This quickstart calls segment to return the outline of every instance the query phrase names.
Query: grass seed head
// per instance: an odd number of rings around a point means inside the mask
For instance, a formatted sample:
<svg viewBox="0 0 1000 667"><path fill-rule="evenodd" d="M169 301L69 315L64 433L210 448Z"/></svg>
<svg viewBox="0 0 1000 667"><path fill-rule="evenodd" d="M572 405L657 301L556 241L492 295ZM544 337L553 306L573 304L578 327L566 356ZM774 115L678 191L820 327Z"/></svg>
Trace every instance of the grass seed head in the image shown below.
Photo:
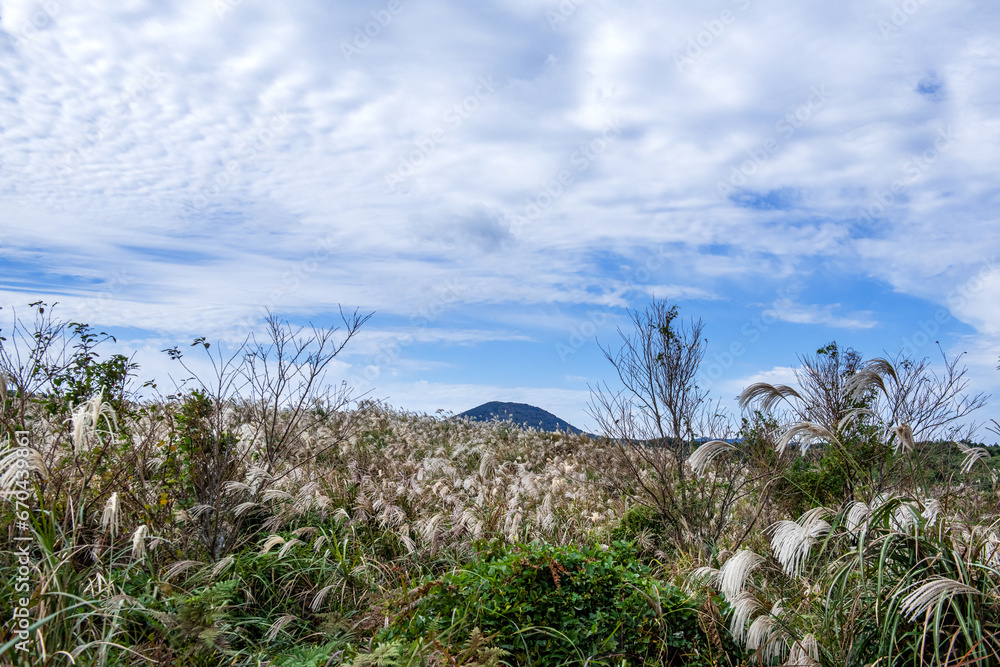
<svg viewBox="0 0 1000 667"><path fill-rule="evenodd" d="M819 667L819 648L817 640L813 634L808 634L801 640L795 641L790 648L788 659L785 664L785 667Z"/></svg>
<svg viewBox="0 0 1000 667"><path fill-rule="evenodd" d="M102 514L101 523L102 529L111 533L112 537L116 535L119 528L120 516L120 509L118 496L118 492L113 492L106 503Z"/></svg>
<svg viewBox="0 0 1000 667"><path fill-rule="evenodd" d="M703 476L707 468L715 458L728 451L736 450L735 445L722 440L715 440L701 445L689 456L687 461L696 474Z"/></svg>
<svg viewBox="0 0 1000 667"><path fill-rule="evenodd" d="M787 649L783 634L779 628L778 621L772 614L762 614L754 618L746 632L745 646L749 649L756 651L758 659L762 660L763 664L769 664L774 660L781 657Z"/></svg>
<svg viewBox="0 0 1000 667"><path fill-rule="evenodd" d="M729 599L731 606L730 632L738 642L742 642L746 639L747 625L752 616L761 612L764 608L758 600L755 594L749 591L744 591Z"/></svg>
<svg viewBox="0 0 1000 667"><path fill-rule="evenodd" d="M941 607L952 597L959 594L974 595L981 594L975 587L947 578L938 576L931 578L918 586L902 599L901 608L904 614L908 616L910 621L915 621L918 616L924 615L926 623L930 622L930 618L937 608Z"/></svg>
<svg viewBox="0 0 1000 667"><path fill-rule="evenodd" d="M720 572L720 589L728 600L733 600L743 591L746 585L746 579L751 571L764 562L765 558L749 550L743 550L730 557L723 565Z"/></svg>
<svg viewBox="0 0 1000 667"><path fill-rule="evenodd" d="M901 452L910 452L914 450L914 437L912 429L908 423L902 423L892 428L896 436L895 451L897 454Z"/></svg>

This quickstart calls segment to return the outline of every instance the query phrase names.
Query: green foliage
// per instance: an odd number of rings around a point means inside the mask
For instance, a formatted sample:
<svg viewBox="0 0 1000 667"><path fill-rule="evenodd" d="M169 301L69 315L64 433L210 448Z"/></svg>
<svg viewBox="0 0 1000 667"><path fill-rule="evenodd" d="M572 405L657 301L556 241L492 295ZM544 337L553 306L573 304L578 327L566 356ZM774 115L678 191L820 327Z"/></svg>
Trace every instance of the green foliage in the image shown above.
<svg viewBox="0 0 1000 667"><path fill-rule="evenodd" d="M1000 597L998 587L1000 575L995 566L997 547L992 537L963 534L937 519L932 522L922 518L903 519L920 507L902 498L893 498L876 509L856 533L856 546L845 540L831 545L840 548L842 555L831 569L824 617L828 628L851 628L835 640L845 665L865 665L884 657L891 664L951 665L961 658L968 664L996 664L1000 659ZM908 613L903 601L920 589L930 590L936 583L959 587L958 593L927 595L935 599L925 613Z"/></svg>
<svg viewBox="0 0 1000 667"><path fill-rule="evenodd" d="M339 641L332 641L324 644L301 646L273 658L271 662L276 667L327 667L332 655L343 650L343 643Z"/></svg>
<svg viewBox="0 0 1000 667"><path fill-rule="evenodd" d="M653 508L641 505L636 505L629 509L618 524L611 532L611 539L616 542L621 541L634 541L639 538L649 535L655 535L663 531L663 520Z"/></svg>
<svg viewBox="0 0 1000 667"><path fill-rule="evenodd" d="M418 642L414 642L408 646L400 641L396 641L378 645L371 653L358 656L352 663L352 667L408 667L415 664L421 664L416 650Z"/></svg>
<svg viewBox="0 0 1000 667"><path fill-rule="evenodd" d="M174 428L171 440L162 444L167 448L163 469L166 474L164 478L171 496L182 499L178 506L182 508L201 503L212 503L220 485L218 481L231 479L235 471L235 447L238 439L231 433L216 434L213 425L216 407L208 396L202 390L194 390L185 396L174 418Z"/></svg>
<svg viewBox="0 0 1000 667"><path fill-rule="evenodd" d="M228 628L229 606L237 592L237 588L240 582L236 579L229 579L204 588L181 599L177 613L169 625L168 634L172 647L182 652L185 657L201 660L217 660L220 653L228 644L225 635Z"/></svg>
<svg viewBox="0 0 1000 667"><path fill-rule="evenodd" d="M784 512L793 516L802 514L812 507L827 506L835 506L840 503L848 486L848 475L843 466L838 464L833 460L837 457L828 450L818 461L805 458L796 458L782 476L777 488L777 496L781 501Z"/></svg>
<svg viewBox="0 0 1000 667"><path fill-rule="evenodd" d="M417 589L424 597L400 602L413 611L398 615L392 627L383 634L384 638L434 636L474 627L497 634L496 645L511 653L513 664L557 665L566 664L619 664L621 660L660 664L700 664L707 644L698 623L698 609L689 598L670 585L654 578L629 544L620 541L607 550L597 545L580 547L533 544L494 549L464 568L447 574Z"/></svg>
<svg viewBox="0 0 1000 667"><path fill-rule="evenodd" d="M704 487L697 478L682 480L671 480L675 488L687 492L677 496L685 502L678 507L678 513L673 516L664 516L655 508L643 505L635 505L628 510L617 525L610 531L610 539L615 542L620 541L633 542L646 554L646 561L659 551L659 559L665 554L680 557L684 551L670 538L679 530L683 530L685 525L708 525L718 510L712 501L712 497L703 493ZM726 483L722 482L716 486L723 488Z"/></svg>
<svg viewBox="0 0 1000 667"><path fill-rule="evenodd" d="M53 315L55 305L37 301L29 304L35 315L33 322L26 322L15 315L13 326L5 336L0 330L0 375L2 379L0 390L0 436L30 427L28 419L37 415L28 408L32 405L40 406L42 414L59 422L67 422L72 410L94 396L100 395L121 419L132 409L130 385L138 366L123 354L113 354L103 360L97 349L106 342L117 342L113 336L105 332L97 332L89 324L62 320Z"/></svg>
<svg viewBox="0 0 1000 667"><path fill-rule="evenodd" d="M435 639L420 638L410 641L400 638L378 643L367 653L353 653L353 659L349 664L353 667L428 667L442 664L457 667L497 667L508 664L505 660L509 655L507 652L490 644L491 637L484 636L478 628L473 628L467 640L455 645L444 645Z"/></svg>
<svg viewBox="0 0 1000 667"><path fill-rule="evenodd" d="M51 383L54 391L46 400L46 406L51 414L66 414L71 406L79 405L95 395L101 395L113 408L116 414L124 414L128 407L128 384L138 366L123 354L114 354L102 361L96 349L99 344L109 341L116 342L114 337L104 332L96 332L87 324L74 322L69 324L71 337L75 342L69 363L49 370L52 374Z"/></svg>
<svg viewBox="0 0 1000 667"><path fill-rule="evenodd" d="M120 571L113 567L113 555L110 549L95 550L90 555L94 560L85 568L78 565L87 556L81 548L72 546L79 537L64 532L50 511L43 507L30 512L31 541L17 545L29 548L27 557L17 558L10 552L0 554L0 569L12 575L0 580L0 614L9 619L13 615L11 606L15 600L26 599L29 605L29 650L25 652L12 649L18 639L10 632L0 633L0 665L30 666L73 664L100 667L119 664L117 660L128 652L133 639L127 632L134 612L143 613L141 603L123 598L109 599L115 586L113 579ZM30 573L18 581L13 575L23 564L24 559L30 564ZM11 623L5 630L14 630Z"/></svg>
<svg viewBox="0 0 1000 667"><path fill-rule="evenodd" d="M657 329L664 343L664 351L657 352L656 361L661 364L665 364L667 354L678 354L683 343L673 328L673 322L678 316L678 309L677 305L672 305L665 312L661 320L658 324Z"/></svg>

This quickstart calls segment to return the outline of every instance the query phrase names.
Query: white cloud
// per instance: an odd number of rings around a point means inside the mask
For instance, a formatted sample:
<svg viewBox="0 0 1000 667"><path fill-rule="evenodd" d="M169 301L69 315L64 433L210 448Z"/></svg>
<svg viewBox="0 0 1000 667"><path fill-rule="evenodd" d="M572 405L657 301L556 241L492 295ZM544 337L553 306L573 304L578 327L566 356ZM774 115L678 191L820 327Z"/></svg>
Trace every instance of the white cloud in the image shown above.
<svg viewBox="0 0 1000 667"><path fill-rule="evenodd" d="M434 322L455 340L471 332L507 331L535 341L562 321L538 310L621 309L655 295L723 303L771 301L775 281L795 279L831 291L839 279L887 286L901 295L944 305L986 341L1000 326L994 278L956 306L948 298L998 252L996 174L1000 165L1000 39L990 29L999 10L974 2L928 3L891 30L893 5L849 0L833 7L738 0L711 7L677 2L621 5L591 0L553 23L556 1L506 0L470 5L408 2L367 40L353 41L384 5L229 3L231 12L194 0L95 5L8 0L0 17L0 297L10 304L47 296L105 326L134 326L166 336L223 335L234 338L265 308L304 317L327 316L340 303L395 318L415 318L430 307L443 310ZM837 294L821 304L788 306L781 319L819 328L863 331L892 319ZM657 248L666 248L648 280L634 277ZM515 221L532 204L540 210L526 225ZM720 182L736 189L731 199L720 195ZM405 174L393 189L386 177ZM955 138L936 147L942 132Z"/></svg>
<svg viewBox="0 0 1000 667"><path fill-rule="evenodd" d="M841 304L818 305L814 304L800 304L790 301L776 303L774 310L780 320L801 324L821 324L840 329L867 329L878 325L871 312L854 312L849 315L838 315L833 312L841 308Z"/></svg>

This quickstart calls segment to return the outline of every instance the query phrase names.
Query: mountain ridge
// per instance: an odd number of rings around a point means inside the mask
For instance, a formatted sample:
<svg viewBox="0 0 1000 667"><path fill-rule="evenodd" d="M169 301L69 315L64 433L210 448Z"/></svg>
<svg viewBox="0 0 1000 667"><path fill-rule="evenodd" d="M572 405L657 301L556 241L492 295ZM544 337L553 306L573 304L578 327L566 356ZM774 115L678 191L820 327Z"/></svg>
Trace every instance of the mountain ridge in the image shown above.
<svg viewBox="0 0 1000 667"><path fill-rule="evenodd" d="M568 432L581 435L585 432L547 411L529 404L512 402L490 401L457 415L460 418L466 418L478 421L490 421L496 419L503 421L510 421L517 425L532 428L547 432Z"/></svg>

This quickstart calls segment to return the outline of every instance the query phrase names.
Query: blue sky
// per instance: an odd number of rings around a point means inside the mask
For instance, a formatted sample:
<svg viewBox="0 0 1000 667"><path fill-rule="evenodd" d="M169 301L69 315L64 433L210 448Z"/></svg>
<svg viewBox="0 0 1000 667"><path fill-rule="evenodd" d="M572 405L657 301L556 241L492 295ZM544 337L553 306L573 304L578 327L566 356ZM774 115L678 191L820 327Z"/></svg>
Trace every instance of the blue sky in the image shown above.
<svg viewBox="0 0 1000 667"><path fill-rule="evenodd" d="M59 302L63 315L117 332L150 377L172 370L160 349L199 336L235 342L257 325L263 307L300 322L333 323L338 305L377 313L335 366L338 378L404 409L459 412L491 399L531 402L587 429L588 384L613 378L594 338L611 345L629 307L642 307L654 296L676 300L683 315L705 318L709 349L702 380L726 403L751 380L789 381L798 357L834 339L872 356L909 347L917 356L964 353L974 388L997 395L983 418L1000 416L1000 281L998 217L1000 146L1000 9L988 3L860 0L823 4L744 0L695 3L576 0L265 2L258 0L134 0L118 3L0 1L0 303L21 306L39 298Z"/></svg>

